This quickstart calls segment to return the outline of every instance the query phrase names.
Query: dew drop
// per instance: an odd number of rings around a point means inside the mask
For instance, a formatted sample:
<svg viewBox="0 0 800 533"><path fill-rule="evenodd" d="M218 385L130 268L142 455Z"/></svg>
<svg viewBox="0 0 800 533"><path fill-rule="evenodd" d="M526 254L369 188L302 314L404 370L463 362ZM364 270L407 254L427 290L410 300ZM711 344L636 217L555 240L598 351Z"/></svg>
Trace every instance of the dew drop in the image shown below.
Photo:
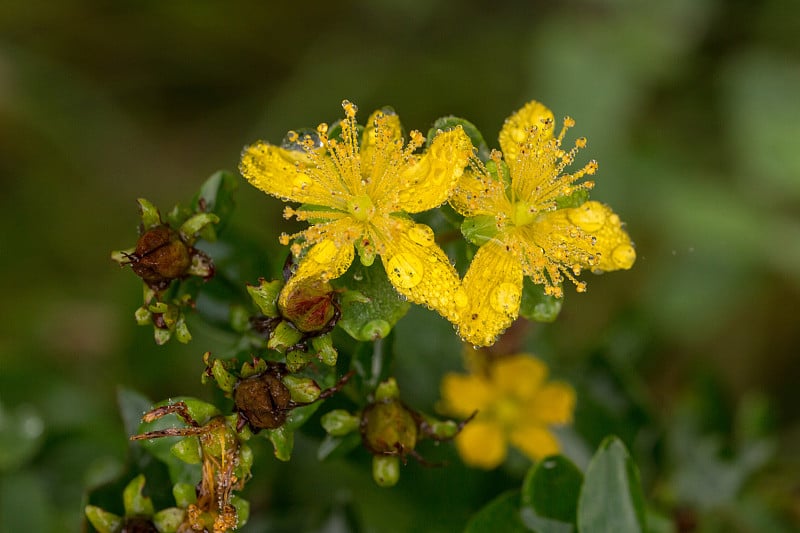
<svg viewBox="0 0 800 533"><path fill-rule="evenodd" d="M634 248L627 244L623 244L616 247L612 252L611 258L616 268L627 269L631 268L635 261L636 257L636 253Z"/></svg>
<svg viewBox="0 0 800 533"><path fill-rule="evenodd" d="M423 280L424 267L421 261L414 255L407 253L399 253L388 260L387 265L387 272L392 283L401 288L411 288L416 286Z"/></svg>
<svg viewBox="0 0 800 533"><path fill-rule="evenodd" d="M453 299L455 304L457 308L463 308L467 306L469 300L466 292L463 288L459 288L455 293Z"/></svg>
<svg viewBox="0 0 800 533"><path fill-rule="evenodd" d="M491 306L495 311L503 313L513 313L518 309L521 296L521 290L518 286L508 282L503 282L493 289L490 296L490 302Z"/></svg>
<svg viewBox="0 0 800 533"><path fill-rule="evenodd" d="M412 241L424 247L431 246L434 242L434 234L432 229L426 225L422 224L417 224L408 230L407 235Z"/></svg>

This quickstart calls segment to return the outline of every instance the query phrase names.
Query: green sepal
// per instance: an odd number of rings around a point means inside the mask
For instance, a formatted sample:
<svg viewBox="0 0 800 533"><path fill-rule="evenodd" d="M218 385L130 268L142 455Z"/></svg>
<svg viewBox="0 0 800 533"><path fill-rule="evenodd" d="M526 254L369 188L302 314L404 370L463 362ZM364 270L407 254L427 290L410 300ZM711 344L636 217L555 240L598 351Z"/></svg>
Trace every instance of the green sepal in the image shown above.
<svg viewBox="0 0 800 533"><path fill-rule="evenodd" d="M172 454L182 461L188 464L199 464L202 460L202 449L198 438L194 437L185 437L180 439L172 446L170 450Z"/></svg>
<svg viewBox="0 0 800 533"><path fill-rule="evenodd" d="M589 200L589 191L584 188L575 189L571 194L564 196L556 197L556 204L558 209L579 207Z"/></svg>
<svg viewBox="0 0 800 533"><path fill-rule="evenodd" d="M287 321L281 321L274 330L268 341L267 348L281 352L285 352L289 348L297 344L302 338L302 333Z"/></svg>
<svg viewBox="0 0 800 533"><path fill-rule="evenodd" d="M85 513L87 518L94 528L100 533L117 533L121 530L123 523L123 519L120 517L114 514L92 505L87 505L85 508Z"/></svg>
<svg viewBox="0 0 800 533"><path fill-rule="evenodd" d="M400 393L398 385L396 381L392 376L379 384L375 391L374 400L378 402L391 399L400 399Z"/></svg>
<svg viewBox="0 0 800 533"><path fill-rule="evenodd" d="M479 215L477 216L465 218L461 224L461 231L466 240L478 246L481 246L496 236L498 232L496 218L492 215Z"/></svg>
<svg viewBox="0 0 800 533"><path fill-rule="evenodd" d="M357 239L355 243L355 247L358 254L361 265L365 267L371 266L374 262L377 254L374 246L366 247L363 245L363 241L361 239Z"/></svg>
<svg viewBox="0 0 800 533"><path fill-rule="evenodd" d="M332 338L330 334L326 334L311 338L311 344L312 348L315 352L322 363L328 366L335 366L338 359L338 352L334 346Z"/></svg>
<svg viewBox="0 0 800 533"><path fill-rule="evenodd" d="M267 282L264 278L259 278L259 286L247 285L246 288L254 303L265 316L273 318L279 316L277 301L281 290L284 284L282 281L276 280Z"/></svg>
<svg viewBox="0 0 800 533"><path fill-rule="evenodd" d="M241 379L245 379L264 372L267 368L267 363L264 359L258 358L252 362L248 361L243 364L241 368L240 375Z"/></svg>
<svg viewBox="0 0 800 533"><path fill-rule="evenodd" d="M488 146L478 128L473 124L465 119L453 116L445 116L437 119L429 130L426 137L426 148L429 147L439 130L445 131L453 129L458 126L462 127L464 131L470 139L473 145L477 150L477 156L482 160L488 159L490 152Z"/></svg>
<svg viewBox="0 0 800 533"><path fill-rule="evenodd" d="M221 390L227 393L231 393L233 390L238 380L236 376L231 373L227 370L223 361L219 359L215 359L211 366L211 371L215 381ZM203 376L207 376L204 371Z"/></svg>
<svg viewBox="0 0 800 533"><path fill-rule="evenodd" d="M151 516L154 512L154 507L151 498L144 496L143 491L145 484L145 476L141 474L130 481L123 491L123 503L126 517L135 516Z"/></svg>
<svg viewBox="0 0 800 533"><path fill-rule="evenodd" d="M500 160L498 164L494 159L490 159L485 163L485 167L490 176L495 180L499 180L503 182L505 191L510 191L512 182L510 170L507 164L504 160Z"/></svg>
<svg viewBox="0 0 800 533"><path fill-rule="evenodd" d="M171 330L167 329L154 328L154 340L156 344L160 346L166 344L172 336Z"/></svg>
<svg viewBox="0 0 800 533"><path fill-rule="evenodd" d="M319 398L321 391L319 386L313 379L294 375L287 375L282 378L282 383L286 386L290 393L292 400L299 403L310 403L315 401Z"/></svg>
<svg viewBox="0 0 800 533"><path fill-rule="evenodd" d="M173 496L178 507L185 508L197 501L196 488L193 484L187 483L175 483L172 490Z"/></svg>
<svg viewBox="0 0 800 533"><path fill-rule="evenodd" d="M248 522L250 513L250 505L249 501L235 494L230 497L230 502L236 510L237 514L237 528L244 526Z"/></svg>
<svg viewBox="0 0 800 533"><path fill-rule="evenodd" d="M360 417L354 415L343 409L335 409L324 414L321 418L321 425L329 435L336 437L341 437L357 430L360 424Z"/></svg>
<svg viewBox="0 0 800 533"><path fill-rule="evenodd" d="M400 470L400 459L397 455L387 456L375 455L372 460L372 473L374 481L378 486L386 488L396 485L399 480Z"/></svg>
<svg viewBox="0 0 800 533"><path fill-rule="evenodd" d="M219 217L212 213L199 213L192 216L188 219L180 226L179 231L181 236L181 240L187 244L192 245L195 243L201 231L208 225L219 223Z"/></svg>
<svg viewBox="0 0 800 533"><path fill-rule="evenodd" d="M359 262L355 261L345 275L334 281L336 288L344 289L340 302L341 308L341 317L337 324L353 338L362 341L373 341L379 338L385 338L397 322L408 311L410 304L399 295L389 281L381 262L376 262L370 267L365 267Z"/></svg>
<svg viewBox="0 0 800 533"><path fill-rule="evenodd" d="M544 287L533 283L529 277L525 277L523 283L523 288L519 314L527 319L545 323L549 323L555 321L561 310L564 297L558 298L554 296L545 294Z"/></svg>
<svg viewBox="0 0 800 533"><path fill-rule="evenodd" d="M139 198L137 201L139 205L141 224L145 231L149 230L162 225L161 215L158 209L149 201L143 198Z"/></svg>
<svg viewBox="0 0 800 533"><path fill-rule="evenodd" d="M134 316L138 326L142 326L150 324L152 321L152 315L151 311L144 306L142 306L135 311Z"/></svg>
<svg viewBox="0 0 800 533"><path fill-rule="evenodd" d="M159 511L152 516L152 521L159 533L175 533L180 526L184 519L185 513L184 509L176 507L171 507Z"/></svg>
<svg viewBox="0 0 800 533"><path fill-rule="evenodd" d="M286 462L290 460L294 442L294 430L288 430L285 425L278 428L265 430L264 434L273 445L274 449L274 454L277 459L281 461Z"/></svg>
<svg viewBox="0 0 800 533"><path fill-rule="evenodd" d="M192 337L188 329L184 315L181 311L175 324L175 337L180 343L185 344L191 341Z"/></svg>

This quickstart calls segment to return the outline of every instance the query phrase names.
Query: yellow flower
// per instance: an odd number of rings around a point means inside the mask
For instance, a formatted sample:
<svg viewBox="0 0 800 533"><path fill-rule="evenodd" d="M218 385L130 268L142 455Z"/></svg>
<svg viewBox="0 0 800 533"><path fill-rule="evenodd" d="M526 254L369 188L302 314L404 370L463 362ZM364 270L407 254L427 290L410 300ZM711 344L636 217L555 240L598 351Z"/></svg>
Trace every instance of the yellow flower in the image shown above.
<svg viewBox="0 0 800 533"><path fill-rule="evenodd" d="M359 144L355 105L345 100L342 104L345 112L340 136L329 137L327 124L319 124L315 135L291 133L286 137L296 146L294 150L259 142L244 149L239 170L253 185L267 193L285 200L305 204L298 209L286 208L284 215L312 223L308 229L293 235L282 235L281 242L286 245L293 239L299 239L291 248L295 256L309 248L286 288L308 278L316 278L326 281L341 276L353 262L355 247L364 266L369 266L379 254L390 281L398 292L413 302L426 305L454 322L467 303L458 275L444 251L435 243L433 231L427 225L415 223L407 214L429 210L445 202L472 154L471 142L461 127L438 133L424 154L414 154L426 139L417 131L411 131L409 143L404 144L399 118L392 111L377 111L371 114ZM283 290L282 295L291 294L292 290Z"/></svg>
<svg viewBox="0 0 800 533"><path fill-rule="evenodd" d="M455 440L459 453L466 464L485 469L495 468L504 461L509 443L534 461L559 452L559 444L549 426L571 424L576 400L574 390L568 384L554 381L546 382L548 369L542 361L526 354L499 357L484 373L462 374L448 373L442 380L440 409L446 414L465 418L477 411L475 418L466 424Z"/></svg>
<svg viewBox="0 0 800 533"><path fill-rule="evenodd" d="M475 345L489 345L518 317L524 276L529 276L533 282L544 286L545 293L562 297L561 283L565 277L574 282L579 292L585 291L586 284L575 279L583 269L606 271L631 268L635 260L635 250L619 218L609 207L595 201L587 201L577 207L559 208L557 201L592 188L593 181L576 182L586 175L594 174L598 164L593 160L572 174L563 170L572 163L579 149L586 146L586 138L579 138L569 151L561 149L562 140L567 129L574 125L574 120L566 118L560 133L554 136L552 111L533 100L506 120L499 137L502 153L493 150L491 161L484 165L476 160L472 161L472 170L461 177L450 201L453 207L463 215L483 224L482 242L462 282L469 300L469 308L462 315L458 331L465 340Z"/></svg>

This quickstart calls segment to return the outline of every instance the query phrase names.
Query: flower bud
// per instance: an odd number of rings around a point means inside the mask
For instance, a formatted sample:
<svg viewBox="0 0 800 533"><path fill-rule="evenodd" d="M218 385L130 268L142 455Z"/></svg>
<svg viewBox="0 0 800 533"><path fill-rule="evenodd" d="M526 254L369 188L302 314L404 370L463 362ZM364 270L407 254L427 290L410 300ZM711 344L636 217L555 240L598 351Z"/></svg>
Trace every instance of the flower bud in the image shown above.
<svg viewBox="0 0 800 533"><path fill-rule="evenodd" d="M314 282L291 284L284 287L284 293L288 287L291 292L287 294L282 293L279 302L279 311L284 318L293 323L297 330L304 333L322 333L330 330L335 323L337 312L335 300L335 293L329 283L325 282L314 281Z"/></svg>
<svg viewBox="0 0 800 533"><path fill-rule="evenodd" d="M375 455L403 455L415 449L418 437L418 426L413 414L397 399L388 399L368 405L362 413L361 428L362 440L366 448Z"/></svg>
<svg viewBox="0 0 800 533"><path fill-rule="evenodd" d="M399 481L399 458L396 456L374 456L372 462L372 472L373 478L377 485L388 488L393 486Z"/></svg>

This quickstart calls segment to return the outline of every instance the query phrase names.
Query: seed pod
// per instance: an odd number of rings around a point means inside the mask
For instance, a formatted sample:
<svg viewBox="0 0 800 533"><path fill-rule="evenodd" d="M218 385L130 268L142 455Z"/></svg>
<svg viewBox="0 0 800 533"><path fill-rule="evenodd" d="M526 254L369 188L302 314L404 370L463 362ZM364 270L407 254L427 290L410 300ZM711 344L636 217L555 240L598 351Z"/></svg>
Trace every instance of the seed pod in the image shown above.
<svg viewBox="0 0 800 533"><path fill-rule="evenodd" d="M233 397L236 409L240 416L240 427L248 422L254 432L263 429L274 429L280 427L286 420L287 414L296 405L292 402L289 389L282 383L280 371L270 369L262 373L239 381L233 391Z"/></svg>
<svg viewBox="0 0 800 533"><path fill-rule="evenodd" d="M184 276L191 263L190 249L180 240L179 234L167 226L163 225L147 231L138 240L134 253L128 256L132 270L146 283L155 290L160 290L166 288L172 280Z"/></svg>

